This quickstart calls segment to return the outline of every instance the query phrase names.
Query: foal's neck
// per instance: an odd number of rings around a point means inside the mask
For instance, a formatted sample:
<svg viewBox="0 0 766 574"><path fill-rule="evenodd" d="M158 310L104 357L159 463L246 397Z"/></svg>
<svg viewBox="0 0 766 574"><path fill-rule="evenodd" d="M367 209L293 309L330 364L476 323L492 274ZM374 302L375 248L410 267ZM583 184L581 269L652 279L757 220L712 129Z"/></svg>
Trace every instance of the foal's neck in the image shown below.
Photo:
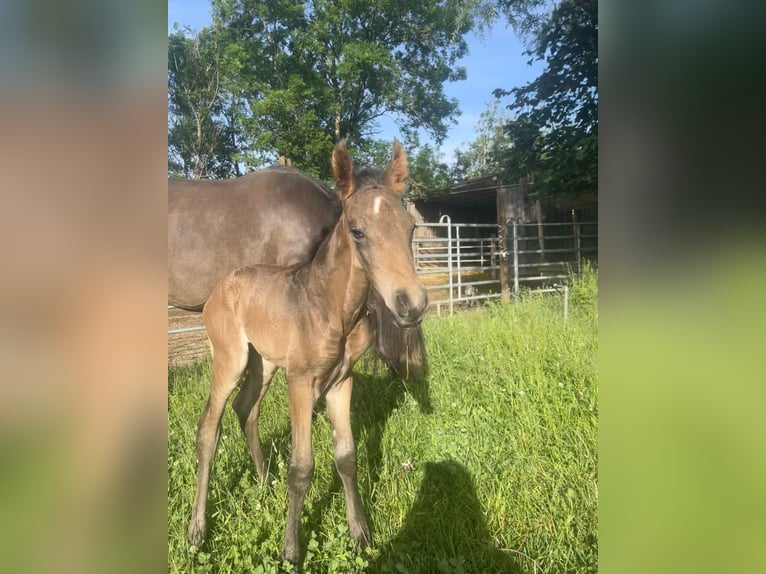
<svg viewBox="0 0 766 574"><path fill-rule="evenodd" d="M336 319L341 320L344 333L348 333L356 322L367 299L369 282L359 260L355 245L349 236L345 215L342 214L334 229L320 246L310 264L307 275L307 288L324 299L324 306L331 320Z"/></svg>

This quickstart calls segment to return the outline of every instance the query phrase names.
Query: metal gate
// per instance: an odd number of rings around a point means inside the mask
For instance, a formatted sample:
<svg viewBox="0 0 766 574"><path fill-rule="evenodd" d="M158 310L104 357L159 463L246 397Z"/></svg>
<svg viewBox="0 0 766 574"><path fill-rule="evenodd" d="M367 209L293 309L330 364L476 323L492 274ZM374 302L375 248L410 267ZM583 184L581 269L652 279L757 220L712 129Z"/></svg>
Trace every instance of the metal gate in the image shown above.
<svg viewBox="0 0 766 574"><path fill-rule="evenodd" d="M522 289L551 291L561 289L570 272L580 273L585 259L597 266L597 222L547 223L525 224L511 221L508 225L452 223L448 216L443 216L439 223L417 223L412 249L417 272L429 292L429 304L436 307L438 314L444 306L453 314L455 305L472 306L483 300L502 297L518 296Z"/></svg>

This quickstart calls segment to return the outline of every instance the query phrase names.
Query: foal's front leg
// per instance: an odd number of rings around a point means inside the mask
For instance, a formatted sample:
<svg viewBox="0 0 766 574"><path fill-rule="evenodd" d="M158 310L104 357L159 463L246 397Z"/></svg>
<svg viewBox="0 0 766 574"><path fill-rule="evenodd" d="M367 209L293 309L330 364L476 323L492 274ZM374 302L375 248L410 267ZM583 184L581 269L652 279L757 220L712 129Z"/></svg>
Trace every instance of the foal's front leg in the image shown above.
<svg viewBox="0 0 766 574"><path fill-rule="evenodd" d="M372 542L358 490L355 447L350 422L350 402L352 391L353 378L349 376L339 384L331 388L327 393L326 397L327 409L333 429L334 449L334 455L336 466L344 487L348 525L350 536L359 542L362 547L370 546Z"/></svg>
<svg viewBox="0 0 766 574"><path fill-rule="evenodd" d="M288 473L288 517L283 549L280 558L297 566L299 559L299 526L304 497L313 475L313 459L311 441L311 432L312 414L315 400L312 386L313 380L309 378L292 379L288 376L288 398L291 424L292 440L292 453Z"/></svg>

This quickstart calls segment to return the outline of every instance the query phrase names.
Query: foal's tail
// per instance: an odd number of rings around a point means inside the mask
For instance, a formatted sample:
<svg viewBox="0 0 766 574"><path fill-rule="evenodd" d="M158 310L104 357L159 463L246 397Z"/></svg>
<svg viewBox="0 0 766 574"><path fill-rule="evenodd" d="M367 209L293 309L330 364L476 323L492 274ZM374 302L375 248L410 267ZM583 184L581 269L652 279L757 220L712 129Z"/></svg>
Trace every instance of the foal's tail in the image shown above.
<svg viewBox="0 0 766 574"><path fill-rule="evenodd" d="M375 343L376 351L394 374L407 381L417 380L427 375L427 359L421 325L409 328L401 328L394 321L393 315L386 305L376 294L372 293L368 304L376 319L376 339Z"/></svg>

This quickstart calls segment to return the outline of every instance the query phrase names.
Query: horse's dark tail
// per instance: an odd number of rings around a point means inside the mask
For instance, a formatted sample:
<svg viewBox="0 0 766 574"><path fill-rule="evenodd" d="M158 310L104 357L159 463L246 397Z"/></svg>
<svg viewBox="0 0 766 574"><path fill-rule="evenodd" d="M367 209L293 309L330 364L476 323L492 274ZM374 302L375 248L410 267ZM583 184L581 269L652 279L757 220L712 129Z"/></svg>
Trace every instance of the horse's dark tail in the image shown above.
<svg viewBox="0 0 766 574"><path fill-rule="evenodd" d="M402 328L397 325L391 312L379 297L373 293L370 297L369 305L371 312L375 314L376 330L375 350L393 373L406 381L417 380L424 377L427 373L427 359L421 325L410 328Z"/></svg>

